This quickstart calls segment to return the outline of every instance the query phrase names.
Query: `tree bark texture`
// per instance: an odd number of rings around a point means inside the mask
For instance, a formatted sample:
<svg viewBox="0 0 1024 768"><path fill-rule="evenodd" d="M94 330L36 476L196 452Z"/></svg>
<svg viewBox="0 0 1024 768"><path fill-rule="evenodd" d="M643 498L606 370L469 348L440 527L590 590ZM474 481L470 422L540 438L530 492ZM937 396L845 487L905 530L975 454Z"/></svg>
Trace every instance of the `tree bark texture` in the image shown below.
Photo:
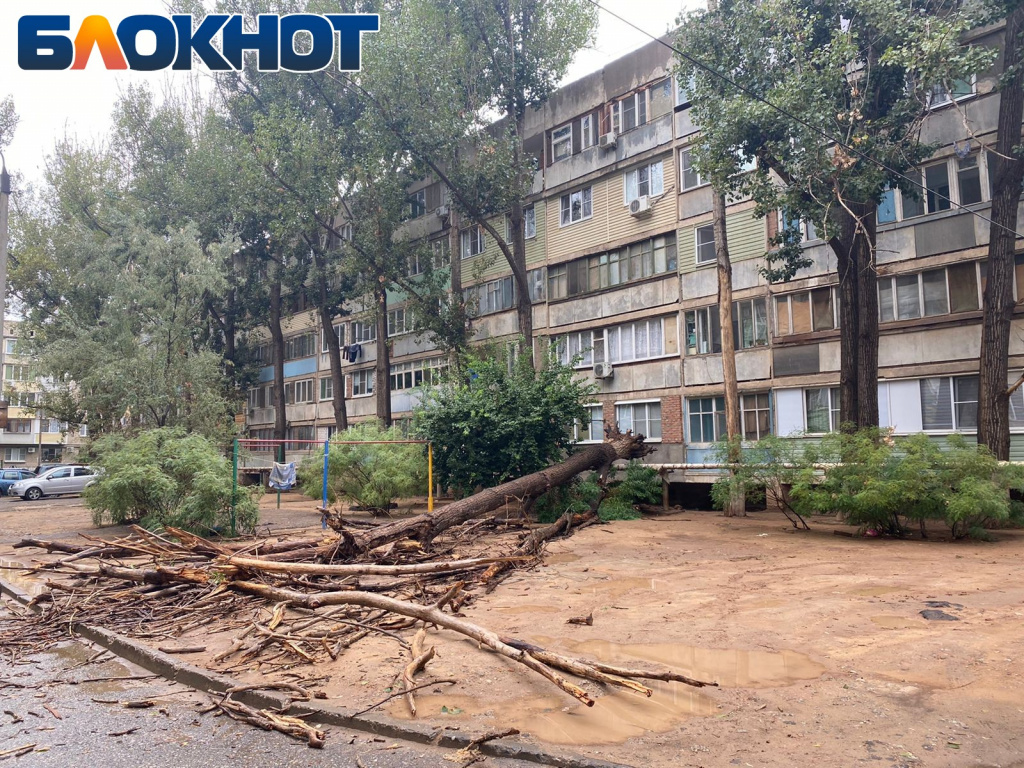
<svg viewBox="0 0 1024 768"><path fill-rule="evenodd" d="M274 429L275 439L284 441L287 437L287 420L284 378L284 365L285 347L282 326L282 295L281 264L275 261L270 266L272 273L270 288L270 330L272 339L274 375L273 390L275 409L275 425ZM280 458L279 452L275 450L275 460Z"/></svg>
<svg viewBox="0 0 1024 768"><path fill-rule="evenodd" d="M388 311L386 285L384 281L380 280L375 287L374 294L376 306L376 331L377 335L374 391L376 408L376 416L382 428L388 428L392 425L390 374L390 349L388 335L387 315Z"/></svg>
<svg viewBox="0 0 1024 768"><path fill-rule="evenodd" d="M321 322L326 343L331 372L333 392L332 402L334 410L335 428L340 432L348 429L348 421L345 394L345 385L341 353L341 345L334 330L334 318L330 308L324 302L319 309Z"/></svg>
<svg viewBox="0 0 1024 768"><path fill-rule="evenodd" d="M988 154L993 191L988 259L988 274L984 297L979 390L978 443L988 447L999 460L1008 460L1010 447L1009 420L1008 363L1011 323L1014 309L1013 282L1017 222L1024 170L1024 156L1019 154L1022 119L1024 115L1024 71L1021 60L1024 35L1024 5L1019 4L1006 21L1003 61L1003 73L1013 73L1001 86L996 151Z"/></svg>
<svg viewBox="0 0 1024 768"><path fill-rule="evenodd" d="M718 295L727 437L729 441L729 463L736 464L740 459L740 445L741 425L736 362L733 309L732 267L727 238L726 221L726 195L715 192L713 196L713 226L716 249L718 288ZM724 510L726 516L745 516L745 493L735 493L730 498Z"/></svg>
<svg viewBox="0 0 1024 768"><path fill-rule="evenodd" d="M559 486L588 470L606 468L619 459L641 458L654 450L643 443L642 438L611 431L608 442L589 446L560 463L543 470L491 488L455 502L434 513L419 515L385 524L371 529L352 532L342 528L341 552L351 554L368 551L400 539L411 538L427 543L447 529L500 508L511 500L521 501L539 496L552 488Z"/></svg>

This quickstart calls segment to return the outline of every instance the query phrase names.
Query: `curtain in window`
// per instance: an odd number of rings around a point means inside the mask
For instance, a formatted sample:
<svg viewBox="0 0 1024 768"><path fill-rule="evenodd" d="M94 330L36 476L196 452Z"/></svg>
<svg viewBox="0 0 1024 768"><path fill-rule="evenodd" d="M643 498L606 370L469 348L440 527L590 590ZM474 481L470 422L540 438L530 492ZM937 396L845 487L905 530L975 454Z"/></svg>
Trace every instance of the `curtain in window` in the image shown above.
<svg viewBox="0 0 1024 768"><path fill-rule="evenodd" d="M953 429L952 412L952 404L950 394L950 381L947 377L940 378L929 378L920 380L920 389L923 429L930 430L944 429L949 430Z"/></svg>
<svg viewBox="0 0 1024 768"><path fill-rule="evenodd" d="M950 310L953 313L978 310L979 306L978 293L977 271L975 262L948 266Z"/></svg>
<svg viewBox="0 0 1024 768"><path fill-rule="evenodd" d="M828 389L808 389L805 394L807 418L806 431L810 433L826 433L830 431L829 410L829 394Z"/></svg>
<svg viewBox="0 0 1024 768"><path fill-rule="evenodd" d="M969 376L954 379L954 389L956 413L956 429L961 430L977 429L978 424L979 377Z"/></svg>
<svg viewBox="0 0 1024 768"><path fill-rule="evenodd" d="M949 313L949 304L946 291L946 275L945 268L924 272L922 276L924 299L924 316L935 316Z"/></svg>
<svg viewBox="0 0 1024 768"><path fill-rule="evenodd" d="M918 318L921 316L918 289L918 275L903 275L895 277L897 306L897 319L901 320Z"/></svg>

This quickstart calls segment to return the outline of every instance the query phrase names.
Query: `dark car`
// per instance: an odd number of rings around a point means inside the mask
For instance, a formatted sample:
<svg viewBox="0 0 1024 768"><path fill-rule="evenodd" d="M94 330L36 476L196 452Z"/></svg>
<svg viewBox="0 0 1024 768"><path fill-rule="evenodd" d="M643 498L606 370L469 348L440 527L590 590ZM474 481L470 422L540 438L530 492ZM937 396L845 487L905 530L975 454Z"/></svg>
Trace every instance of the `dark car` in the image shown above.
<svg viewBox="0 0 1024 768"><path fill-rule="evenodd" d="M37 466L33 471L34 474L38 476L52 469L69 465L67 464L59 462L52 462L50 463L43 463Z"/></svg>
<svg viewBox="0 0 1024 768"><path fill-rule="evenodd" d="M16 482L25 479L33 478L37 475L30 470L17 468L18 469L6 469L0 470L0 495L4 496L9 495L9 488Z"/></svg>

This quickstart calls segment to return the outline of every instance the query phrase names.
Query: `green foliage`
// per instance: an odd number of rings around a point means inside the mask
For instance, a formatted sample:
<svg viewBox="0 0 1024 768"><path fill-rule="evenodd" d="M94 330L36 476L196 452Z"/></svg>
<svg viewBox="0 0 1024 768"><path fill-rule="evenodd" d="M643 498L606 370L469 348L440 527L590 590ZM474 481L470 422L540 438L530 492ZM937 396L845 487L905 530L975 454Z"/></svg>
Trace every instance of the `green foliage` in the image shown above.
<svg viewBox="0 0 1024 768"><path fill-rule="evenodd" d="M419 444L386 445L380 444L354 445L342 444L342 441L398 441L406 439L399 428L382 429L375 421L355 425L333 437L328 457L328 500L331 504L340 498L380 514L387 514L392 503L399 498L423 494L427 487L427 463L424 446ZM301 462L298 472L298 481L302 492L313 498L321 499L323 487L323 450Z"/></svg>
<svg viewBox="0 0 1024 768"><path fill-rule="evenodd" d="M19 116L15 110L15 106L12 97L9 95L0 100L0 151L10 144L19 121Z"/></svg>
<svg viewBox="0 0 1024 768"><path fill-rule="evenodd" d="M574 420L584 421L587 417L582 404L593 389L581 380L573 368L563 365L552 355L543 366L534 369L527 354L514 359L469 357L440 384L425 390L423 402L414 414L414 432L433 443L435 471L441 483L464 493L478 486L488 487L540 470L563 457L573 447L572 428Z"/></svg>
<svg viewBox="0 0 1024 768"><path fill-rule="evenodd" d="M662 482L658 472L639 461L630 461L624 469L614 468L613 473L622 475L622 479L609 481L606 491L601 487L597 474L593 473L586 479L576 478L571 483L553 489L539 498L534 509L539 522L550 523L567 513L578 514L588 511L599 502L598 515L602 521L639 519L641 515L637 508L638 504L653 503L660 499L662 491Z"/></svg>
<svg viewBox="0 0 1024 768"><path fill-rule="evenodd" d="M85 491L84 497L97 525L105 523L120 524L137 521L147 528L172 526L204 534L229 529L233 485L231 464L210 440L198 434L187 434L181 429L162 428L143 432L130 440L118 435L104 436L93 443L93 465L103 470L96 482ZM239 488L237 496L237 529L243 531L252 530L259 518L258 490Z"/></svg>
<svg viewBox="0 0 1024 768"><path fill-rule="evenodd" d="M730 456L739 455L741 459L729 474L716 482L711 489L712 500L716 508L723 510L736 493L744 493L748 502L755 504L766 502L782 511L796 528L808 527L799 512L793 507L787 489L801 480L803 469L800 465L798 443L773 435L767 435L756 442L743 446L740 437L734 438L732 445L727 439L717 443L714 456L717 463L730 463Z"/></svg>
<svg viewBox="0 0 1024 768"><path fill-rule="evenodd" d="M874 428L852 433L831 433L815 443L768 436L744 449L733 476L717 483L711 492L717 505L725 504L737 482L747 489L760 489L795 522L808 514L840 513L851 523L871 531L893 535L904 534L906 522L945 521L955 538L978 535L983 527L1020 521L1024 515L1021 503L1011 500L1010 491L1024 491L1024 468L998 462L986 448L970 444L958 435L948 436L944 445L924 434L892 438L887 431ZM720 458L727 455L728 445L719 446Z"/></svg>

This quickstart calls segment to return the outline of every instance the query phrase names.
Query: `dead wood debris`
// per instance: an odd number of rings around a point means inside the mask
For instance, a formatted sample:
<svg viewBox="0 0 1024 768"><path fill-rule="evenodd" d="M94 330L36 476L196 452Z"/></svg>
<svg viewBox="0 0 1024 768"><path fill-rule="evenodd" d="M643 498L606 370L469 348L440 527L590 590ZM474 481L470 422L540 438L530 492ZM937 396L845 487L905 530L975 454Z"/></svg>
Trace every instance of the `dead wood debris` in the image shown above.
<svg viewBox="0 0 1024 768"><path fill-rule="evenodd" d="M264 682L255 688L285 690L292 699L307 701L315 695L298 675L291 684L273 679L294 669L338 661L353 644L374 633L396 640L411 655L394 693L368 710L404 694L415 716L415 677L435 654L433 646L425 650L427 626L457 632L533 671L588 706L594 703L591 693L565 676L622 687L649 697L652 692L637 679L669 680L699 686L706 684L669 671L624 669L567 657L496 633L462 618L461 610L518 568L535 566L546 542L597 521L594 512L564 516L553 524L523 531L528 521L496 518L493 511L509 500L526 503L541 493L591 467L605 473L612 460L644 453L643 440L613 433L609 443L591 447L558 466L455 503L433 514L376 523L350 524L316 538L231 541L212 541L172 527L157 533L133 526L130 534L109 540L85 535L85 545L25 539L17 546L61 554L32 567L48 576L46 598L38 602L38 611L0 618L0 645L14 654L28 654L65 640L79 622L98 626L152 642L167 653L199 653L191 633L200 633L205 646L215 634L233 633L229 647L212 657L217 670L226 674L259 671ZM231 696L251 686L241 686L228 691L215 707L229 716L304 739L312 747L322 746L324 734L298 719L248 707ZM420 624L412 645L400 633ZM579 622L592 624L591 615Z"/></svg>

